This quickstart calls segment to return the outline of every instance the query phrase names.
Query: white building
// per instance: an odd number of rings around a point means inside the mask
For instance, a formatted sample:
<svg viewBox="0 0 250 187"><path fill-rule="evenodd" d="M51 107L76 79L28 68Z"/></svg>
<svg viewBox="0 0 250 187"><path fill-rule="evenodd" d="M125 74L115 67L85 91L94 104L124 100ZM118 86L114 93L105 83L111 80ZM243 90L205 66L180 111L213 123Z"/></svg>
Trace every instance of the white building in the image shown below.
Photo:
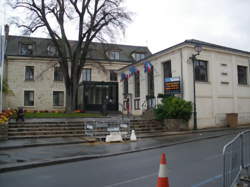
<svg viewBox="0 0 250 187"><path fill-rule="evenodd" d="M238 113L238 120L239 124L243 124L250 123L250 80L249 76L250 56L249 52L239 50L217 45L195 40L187 40L183 42L154 54L136 63L120 69L119 100L120 103L124 103L124 109L128 106L131 114L136 115L141 115L145 109L152 107L160 101L159 95L168 94L168 92L164 87L164 79L168 77L179 77L181 82L181 94L175 94L189 101L194 101L193 82L193 64L190 58L195 52L194 48L198 45L202 47L202 52L196 56L197 60L195 63L195 75L196 99L198 128L214 127L226 125L226 113ZM151 65L152 63L153 71L144 73L144 63ZM123 76L131 74L131 72L136 71L140 73L135 73L127 79L121 80ZM192 126L193 120L190 120L190 127ZM124 110L120 106L120 111Z"/></svg>

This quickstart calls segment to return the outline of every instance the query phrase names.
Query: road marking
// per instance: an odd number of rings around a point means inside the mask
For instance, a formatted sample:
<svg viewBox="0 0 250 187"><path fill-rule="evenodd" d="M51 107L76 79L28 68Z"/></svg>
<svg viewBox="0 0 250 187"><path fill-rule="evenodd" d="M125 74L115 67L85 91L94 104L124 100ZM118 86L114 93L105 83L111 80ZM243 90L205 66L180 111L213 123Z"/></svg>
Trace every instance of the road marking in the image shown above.
<svg viewBox="0 0 250 187"><path fill-rule="evenodd" d="M222 178L222 174L215 176L201 182L197 184L191 186L194 187L199 187L211 182L215 180L219 180L217 179Z"/></svg>
<svg viewBox="0 0 250 187"><path fill-rule="evenodd" d="M140 177L135 178L128 180L113 184L104 186L105 187L109 187L118 186L124 184L130 183L135 181L140 180L154 176L157 176L157 173L154 173Z"/></svg>

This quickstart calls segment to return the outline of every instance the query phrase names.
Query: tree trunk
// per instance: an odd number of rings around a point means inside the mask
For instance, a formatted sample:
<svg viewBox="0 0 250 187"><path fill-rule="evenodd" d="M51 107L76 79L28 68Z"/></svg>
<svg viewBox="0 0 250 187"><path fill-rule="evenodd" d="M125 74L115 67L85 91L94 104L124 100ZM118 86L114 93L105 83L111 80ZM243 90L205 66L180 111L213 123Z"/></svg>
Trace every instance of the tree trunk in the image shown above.
<svg viewBox="0 0 250 187"><path fill-rule="evenodd" d="M77 107L77 98L78 84L74 83L72 83L73 81L68 85L65 84L66 94L66 106L65 108L67 113L70 113L74 111Z"/></svg>

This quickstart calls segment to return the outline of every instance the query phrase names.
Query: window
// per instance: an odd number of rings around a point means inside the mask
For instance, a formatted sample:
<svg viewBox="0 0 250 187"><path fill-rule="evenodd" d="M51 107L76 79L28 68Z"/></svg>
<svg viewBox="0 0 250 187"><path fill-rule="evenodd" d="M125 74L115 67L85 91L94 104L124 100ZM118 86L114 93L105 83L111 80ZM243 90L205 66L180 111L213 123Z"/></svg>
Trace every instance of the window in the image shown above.
<svg viewBox="0 0 250 187"><path fill-rule="evenodd" d="M53 94L53 106L64 106L64 92L62 91L54 91Z"/></svg>
<svg viewBox="0 0 250 187"><path fill-rule="evenodd" d="M168 61L164 63L163 64L164 78L172 77L171 68L171 61Z"/></svg>
<svg viewBox="0 0 250 187"><path fill-rule="evenodd" d="M165 86L165 78L172 77L171 66L171 61L168 61L164 63L163 64L164 78L163 76L164 80L163 83L164 81L164 88ZM164 94L168 94L166 89L164 89Z"/></svg>
<svg viewBox="0 0 250 187"><path fill-rule="evenodd" d="M124 95L126 95L128 94L128 80L126 77L123 82L124 82L123 85L124 83L123 87L124 85L123 90Z"/></svg>
<svg viewBox="0 0 250 187"><path fill-rule="evenodd" d="M143 53L133 53L132 55L135 61L138 61L144 58L145 58L145 54Z"/></svg>
<svg viewBox="0 0 250 187"><path fill-rule="evenodd" d="M48 55L51 56L56 56L57 54L57 50L55 46L50 44L49 46L48 44L47 51Z"/></svg>
<svg viewBox="0 0 250 187"><path fill-rule="evenodd" d="M111 70L110 71L110 81L117 81L117 73L115 71Z"/></svg>
<svg viewBox="0 0 250 187"><path fill-rule="evenodd" d="M135 88L134 86L135 90L135 97L140 97L140 73L135 73L134 76L134 82Z"/></svg>
<svg viewBox="0 0 250 187"><path fill-rule="evenodd" d="M23 55L28 55L26 56L31 55L33 54L33 45L31 44L27 44L21 43L20 48L20 54Z"/></svg>
<svg viewBox="0 0 250 187"><path fill-rule="evenodd" d="M34 106L34 91L24 91L24 106Z"/></svg>
<svg viewBox="0 0 250 187"><path fill-rule="evenodd" d="M134 109L136 110L140 110L140 99L134 99Z"/></svg>
<svg viewBox="0 0 250 187"><path fill-rule="evenodd" d="M154 68L153 65L151 71L147 73L148 79L147 78L148 84L148 95L153 96L154 96Z"/></svg>
<svg viewBox="0 0 250 187"><path fill-rule="evenodd" d="M63 73L60 67L54 67L54 81L63 81Z"/></svg>
<svg viewBox="0 0 250 187"><path fill-rule="evenodd" d="M195 79L196 81L200 81L207 82L208 80L207 65L207 61L197 60L194 65L195 65Z"/></svg>
<svg viewBox="0 0 250 187"><path fill-rule="evenodd" d="M241 84L246 85L248 81L247 80L247 66L237 66L238 76L238 84Z"/></svg>
<svg viewBox="0 0 250 187"><path fill-rule="evenodd" d="M111 58L109 59L115 60L119 60L120 58L120 52L118 51L111 51L109 57Z"/></svg>
<svg viewBox="0 0 250 187"><path fill-rule="evenodd" d="M34 80L34 66L26 66L25 69L25 80Z"/></svg>
<svg viewBox="0 0 250 187"><path fill-rule="evenodd" d="M81 80L84 81L91 81L91 69L84 69L82 70L82 74L81 77L82 75Z"/></svg>

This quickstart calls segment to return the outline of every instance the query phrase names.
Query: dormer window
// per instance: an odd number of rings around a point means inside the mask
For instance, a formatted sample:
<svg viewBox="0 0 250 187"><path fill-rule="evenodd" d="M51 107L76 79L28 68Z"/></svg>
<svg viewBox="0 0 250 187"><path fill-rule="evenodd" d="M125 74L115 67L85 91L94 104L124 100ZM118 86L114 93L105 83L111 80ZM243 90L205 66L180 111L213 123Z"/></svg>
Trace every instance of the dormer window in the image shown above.
<svg viewBox="0 0 250 187"><path fill-rule="evenodd" d="M109 56L110 59L113 60L119 60L120 58L120 52L118 51L110 51Z"/></svg>
<svg viewBox="0 0 250 187"><path fill-rule="evenodd" d="M143 53L133 53L132 56L133 57L135 61L139 61L145 58L145 54Z"/></svg>
<svg viewBox="0 0 250 187"><path fill-rule="evenodd" d="M57 55L57 51L55 46L53 45L48 45L47 50L48 55L51 56L56 56Z"/></svg>
<svg viewBox="0 0 250 187"><path fill-rule="evenodd" d="M33 44L29 44L21 43L20 48L20 54L23 55L28 56L33 54Z"/></svg>

